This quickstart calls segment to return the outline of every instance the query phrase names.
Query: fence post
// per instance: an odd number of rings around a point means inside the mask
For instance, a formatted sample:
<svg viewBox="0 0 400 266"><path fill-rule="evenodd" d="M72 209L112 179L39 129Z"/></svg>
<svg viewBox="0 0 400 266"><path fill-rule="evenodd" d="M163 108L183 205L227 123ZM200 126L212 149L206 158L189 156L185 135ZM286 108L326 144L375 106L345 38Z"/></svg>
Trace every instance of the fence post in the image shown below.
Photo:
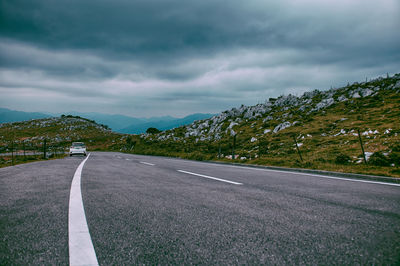
<svg viewBox="0 0 400 266"><path fill-rule="evenodd" d="M218 159L222 158L221 157L221 143L219 143L218 148Z"/></svg>
<svg viewBox="0 0 400 266"><path fill-rule="evenodd" d="M43 158L46 159L46 139L44 139L43 150Z"/></svg>
<svg viewBox="0 0 400 266"><path fill-rule="evenodd" d="M26 161L26 152L25 141L23 141L23 149L24 161Z"/></svg>
<svg viewBox="0 0 400 266"><path fill-rule="evenodd" d="M235 153L236 139L236 135L237 137L236 133L233 138L232 154L232 160L236 159L235 158Z"/></svg>
<svg viewBox="0 0 400 266"><path fill-rule="evenodd" d="M12 161L12 165L14 165L14 140L12 140L11 147Z"/></svg>
<svg viewBox="0 0 400 266"><path fill-rule="evenodd" d="M293 135L293 137L296 147L298 154L300 158L301 162L303 162L303 159L300 151L298 145L295 135Z"/></svg>
<svg viewBox="0 0 400 266"><path fill-rule="evenodd" d="M367 164L367 162L364 149L362 139L360 134L360 130L358 129L357 129L359 140L361 147L362 152L365 164Z"/></svg>

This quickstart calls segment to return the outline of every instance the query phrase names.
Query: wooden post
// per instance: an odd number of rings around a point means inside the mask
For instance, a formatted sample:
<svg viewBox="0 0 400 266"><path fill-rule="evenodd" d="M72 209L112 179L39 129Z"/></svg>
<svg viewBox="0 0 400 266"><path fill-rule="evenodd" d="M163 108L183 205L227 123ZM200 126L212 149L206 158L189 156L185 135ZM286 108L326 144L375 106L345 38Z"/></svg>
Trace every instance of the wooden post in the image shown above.
<svg viewBox="0 0 400 266"><path fill-rule="evenodd" d="M232 154L232 160L236 159L235 158L235 153L236 139L236 133L233 138Z"/></svg>
<svg viewBox="0 0 400 266"><path fill-rule="evenodd" d="M218 148L218 159L222 158L221 157L221 143L219 143Z"/></svg>
<svg viewBox="0 0 400 266"><path fill-rule="evenodd" d="M298 145L295 135L293 135L293 137L296 147L298 154L300 158L301 162L303 162L303 159L300 151Z"/></svg>
<svg viewBox="0 0 400 266"><path fill-rule="evenodd" d="M360 130L358 129L357 129L359 140L361 147L362 152L365 164L367 164L367 162L364 149L362 139L360 134Z"/></svg>
<svg viewBox="0 0 400 266"><path fill-rule="evenodd" d="M14 165L14 140L12 140L11 147L12 161L12 165Z"/></svg>
<svg viewBox="0 0 400 266"><path fill-rule="evenodd" d="M43 150L43 158L46 159L46 139L44 139Z"/></svg>

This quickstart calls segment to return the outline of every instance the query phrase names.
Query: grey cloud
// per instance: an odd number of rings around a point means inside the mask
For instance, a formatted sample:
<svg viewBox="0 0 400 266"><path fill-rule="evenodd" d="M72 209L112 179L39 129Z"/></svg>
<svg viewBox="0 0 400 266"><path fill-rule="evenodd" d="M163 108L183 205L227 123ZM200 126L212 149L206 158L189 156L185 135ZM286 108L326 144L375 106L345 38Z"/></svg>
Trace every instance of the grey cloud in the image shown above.
<svg viewBox="0 0 400 266"><path fill-rule="evenodd" d="M4 35L24 41L34 42L48 48L69 49L86 49L122 58L126 57L140 60L155 61L188 56L208 56L227 49L239 47L263 48L268 47L301 47L306 50L321 47L330 47L350 49L350 53L355 48L374 49L374 45L367 45L371 38L389 39L387 34L397 34L394 32L381 31L383 26L394 31L395 20L391 19L379 27L369 20L375 13L368 8L365 12L355 9L363 6L359 5L349 10L337 10L333 13L321 4L315 4L305 1L303 6L293 5L291 1L283 1L279 4L271 4L264 1L252 1L248 4L242 1L147 1L37 1L35 5L12 0L3 2L4 22L1 30ZM398 36L387 43L392 48L399 41ZM365 5L382 5L365 0ZM371 33L364 28L369 26ZM359 11L354 13L349 11Z"/></svg>
<svg viewBox="0 0 400 266"><path fill-rule="evenodd" d="M395 0L374 1L370 0L338 1L287 0L275 1L254 0L246 1L237 0L227 1L206 0L200 1L156 0L146 0L49 1L5 0L0 2L0 86L4 88L28 88L69 96L92 96L107 103L107 108L128 112L130 103L132 112L144 112L146 104L156 107L155 112L163 112L163 108L177 113L197 111L221 111L226 107L243 104L253 104L271 96L317 88L321 89L386 73L398 72L400 68L400 34L397 29L399 23L399 3Z"/></svg>

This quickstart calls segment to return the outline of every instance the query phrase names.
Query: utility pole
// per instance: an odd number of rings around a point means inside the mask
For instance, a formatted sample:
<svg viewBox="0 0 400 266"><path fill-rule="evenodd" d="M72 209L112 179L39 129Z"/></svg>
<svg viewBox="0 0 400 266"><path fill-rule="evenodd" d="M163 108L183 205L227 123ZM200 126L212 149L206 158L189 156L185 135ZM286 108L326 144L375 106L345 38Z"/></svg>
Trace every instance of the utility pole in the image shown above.
<svg viewBox="0 0 400 266"><path fill-rule="evenodd" d="M362 152L365 164L367 164L367 162L364 149L362 139L360 134L360 130L358 129L357 129L359 140L361 147Z"/></svg>
<svg viewBox="0 0 400 266"><path fill-rule="evenodd" d="M300 158L301 162L303 162L303 159L300 151L298 145L295 135L293 135L293 137L296 147L298 154Z"/></svg>

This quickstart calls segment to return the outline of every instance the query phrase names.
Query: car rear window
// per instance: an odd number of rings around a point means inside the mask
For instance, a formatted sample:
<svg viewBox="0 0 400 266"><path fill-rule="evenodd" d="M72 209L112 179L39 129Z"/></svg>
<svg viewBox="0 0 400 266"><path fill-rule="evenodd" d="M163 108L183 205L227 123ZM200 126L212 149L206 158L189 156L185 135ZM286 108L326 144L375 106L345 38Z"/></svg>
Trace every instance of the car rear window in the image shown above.
<svg viewBox="0 0 400 266"><path fill-rule="evenodd" d="M84 143L80 143L76 142L78 143L72 143L72 146L75 147L85 147L85 144Z"/></svg>

